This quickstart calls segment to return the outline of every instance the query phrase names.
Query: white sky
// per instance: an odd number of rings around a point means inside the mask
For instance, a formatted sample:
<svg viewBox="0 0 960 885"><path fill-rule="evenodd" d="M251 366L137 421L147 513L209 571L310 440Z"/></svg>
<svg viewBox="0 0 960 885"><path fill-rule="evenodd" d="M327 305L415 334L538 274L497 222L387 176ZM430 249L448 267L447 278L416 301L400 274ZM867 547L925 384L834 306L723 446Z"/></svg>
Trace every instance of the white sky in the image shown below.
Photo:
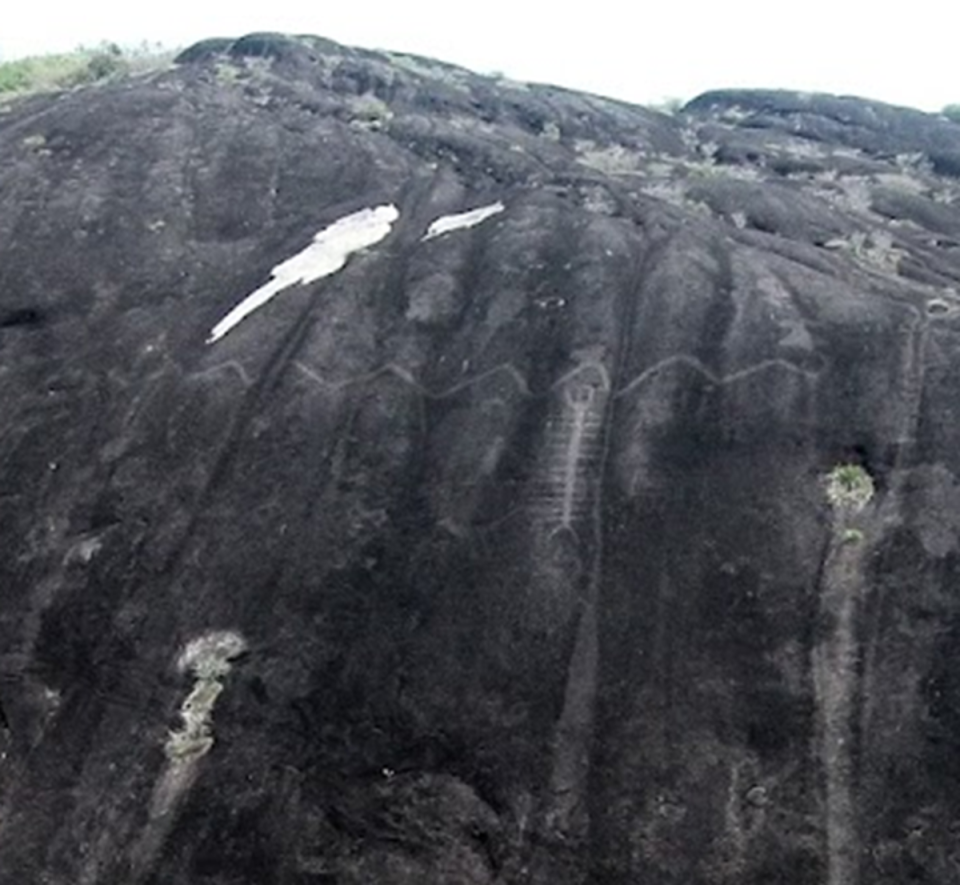
<svg viewBox="0 0 960 885"><path fill-rule="evenodd" d="M486 73L499 71L515 79L548 82L643 103L674 97L687 99L707 89L733 86L774 87L857 95L932 110L960 101L960 4L953 0L915 0L884 5L857 0L802 0L789 4L768 0L628 0L533 4L530 0L477 0L471 3L430 0L168 0L157 3L135 3L128 0L55 0L44 3L15 3L0 21L0 60L91 45L107 40L130 46L146 40L180 47L209 36L236 36L260 30L318 34L347 44L412 52L452 62Z"/></svg>

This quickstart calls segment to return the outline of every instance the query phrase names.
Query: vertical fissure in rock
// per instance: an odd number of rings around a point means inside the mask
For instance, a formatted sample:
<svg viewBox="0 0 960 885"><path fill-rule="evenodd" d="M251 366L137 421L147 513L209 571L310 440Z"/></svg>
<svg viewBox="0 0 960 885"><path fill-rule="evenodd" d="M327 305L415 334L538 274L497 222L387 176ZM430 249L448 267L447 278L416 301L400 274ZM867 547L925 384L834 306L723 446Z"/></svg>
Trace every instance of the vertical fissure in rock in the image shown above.
<svg viewBox="0 0 960 885"><path fill-rule="evenodd" d="M873 480L864 468L852 463L835 466L826 478L826 494L832 510L830 534L819 586L820 619L823 630L813 649L813 677L818 719L818 754L823 774L827 874L826 885L856 885L860 880L860 817L857 793L857 732L854 726L857 703L861 693L859 662L861 649L857 634L858 620L868 588L864 573L864 561L870 532L870 512L866 510L874 494Z"/></svg>
<svg viewBox="0 0 960 885"><path fill-rule="evenodd" d="M572 577L575 604L578 610L573 648L568 664L561 712L553 736L548 792L543 811L543 823L547 834L566 843L581 844L588 832L586 801L594 723L599 658L596 605L601 563L599 515L610 385L609 373L601 363L585 363L560 382L560 410L547 441L544 489L536 517L538 531L546 535L550 545L572 542L576 549L577 574Z"/></svg>

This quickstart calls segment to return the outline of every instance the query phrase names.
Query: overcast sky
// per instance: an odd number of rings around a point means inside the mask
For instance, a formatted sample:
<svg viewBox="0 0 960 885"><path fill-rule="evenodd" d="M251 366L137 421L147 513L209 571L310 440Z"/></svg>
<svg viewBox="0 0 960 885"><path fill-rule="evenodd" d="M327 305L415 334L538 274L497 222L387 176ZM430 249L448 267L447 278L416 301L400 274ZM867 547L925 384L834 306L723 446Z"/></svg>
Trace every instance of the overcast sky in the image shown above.
<svg viewBox="0 0 960 885"><path fill-rule="evenodd" d="M549 82L638 102L651 102L670 97L687 99L712 87L775 87L856 95L932 110L960 101L960 4L954 0L914 0L883 6L858 0L810 0L778 4L765 0L655 0L651 3L601 0L571 4L505 0L481 0L471 3L430 0L310 0L230 0L171 0L142 4L121 0L58 1L54 10L49 3L16 3L0 24L0 60L111 41L130 46L147 40L180 47L207 36L233 36L265 30L318 34L347 44L412 52L454 62L485 73L499 71L515 79Z"/></svg>

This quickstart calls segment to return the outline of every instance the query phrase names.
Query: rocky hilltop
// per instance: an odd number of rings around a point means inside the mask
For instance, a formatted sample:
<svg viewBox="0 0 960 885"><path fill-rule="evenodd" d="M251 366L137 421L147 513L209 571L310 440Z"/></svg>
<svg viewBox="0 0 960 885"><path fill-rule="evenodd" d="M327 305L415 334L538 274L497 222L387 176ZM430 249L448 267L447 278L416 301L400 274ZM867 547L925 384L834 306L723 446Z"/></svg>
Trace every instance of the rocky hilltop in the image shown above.
<svg viewBox="0 0 960 885"><path fill-rule="evenodd" d="M860 99L778 92L709 92L671 116L591 95L488 77L411 55L354 50L320 39L254 35L192 46L170 70L7 105L0 116L0 875L2 885L775 885L951 885L960 866L960 543L960 124Z"/></svg>

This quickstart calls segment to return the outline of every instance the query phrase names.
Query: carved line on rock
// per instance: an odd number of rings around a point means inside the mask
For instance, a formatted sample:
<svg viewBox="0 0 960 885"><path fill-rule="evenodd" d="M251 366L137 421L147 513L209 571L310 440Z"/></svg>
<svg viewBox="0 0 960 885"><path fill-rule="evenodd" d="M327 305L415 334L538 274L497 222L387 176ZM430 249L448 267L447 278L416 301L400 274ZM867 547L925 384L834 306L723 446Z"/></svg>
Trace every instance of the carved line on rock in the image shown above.
<svg viewBox="0 0 960 885"><path fill-rule="evenodd" d="M710 382L722 386L736 382L763 371L771 369L781 369L816 381L819 377L819 372L804 369L786 360L780 359L769 359L726 375L720 375L711 370L697 358L684 354L678 354L666 358L643 371L615 393L614 397L620 397L628 393L662 371L675 365L682 365L692 369L707 378Z"/></svg>
<svg viewBox="0 0 960 885"><path fill-rule="evenodd" d="M782 370L813 380L819 379L819 372L803 369L786 360L770 359L726 375L716 374L695 357L685 354L674 354L647 368L619 389L614 390L608 369L598 361L583 362L552 383L548 392L569 385L563 396L571 410L561 424L554 444L557 467L542 480L542 490L536 498L544 504L543 515L555 526L554 532L565 527L573 531L586 497L586 489L581 479L588 466L599 457L595 450L602 442L602 421L590 417L590 410L605 409L608 396L619 398L633 391L663 371L679 366L691 369L717 385L733 384L763 371ZM424 385L407 369L393 362L359 375L341 380L329 380L302 361L293 359L292 364L306 379L326 391L335 392L374 381L381 377L392 376L416 389L421 395L434 400L445 399L496 376L503 375L524 398L534 396L524 375L511 363L503 363L443 390L432 390ZM234 372L248 386L254 385L245 369L234 359L197 373L194 377L208 376L220 371ZM595 385L570 385L571 381L592 368L600 377ZM578 397L588 397L587 409L578 402ZM495 523L514 516L515 510Z"/></svg>
<svg viewBox="0 0 960 885"><path fill-rule="evenodd" d="M604 364L598 361L591 360L583 362L573 369L562 376L555 382L551 386L551 390L560 387L569 381L575 378L586 370L593 369L600 375L600 383L597 385L589 385L605 392L610 391L612 385L609 372Z"/></svg>
<svg viewBox="0 0 960 885"><path fill-rule="evenodd" d="M294 361L293 365L312 381L327 390L336 392L345 388L375 380L383 375L393 375L416 389L423 395L431 399L441 399L446 398L498 374L504 374L513 382L520 393L524 396L532 395L525 378L511 363L501 364L478 375L465 380L443 391L435 392L420 383L407 369L392 363L355 377L337 381L329 381L301 361Z"/></svg>
<svg viewBox="0 0 960 885"><path fill-rule="evenodd" d="M441 391L431 390L418 381L409 370L392 362L359 376L336 381L329 380L301 361L294 361L293 365L312 381L326 390L336 391L375 380L384 375L392 375L414 387L429 399L444 399L498 374L504 374L510 378L523 396L535 396L523 375L510 363L503 363ZM813 380L820 378L820 371L804 369L786 360L776 358L763 361L723 376L713 371L697 358L686 354L677 354L666 358L644 370L621 388L612 392L614 397L624 396L657 374L674 366L684 366L699 373L712 383L723 386L738 382L763 371L779 369ZM588 368L596 368L603 378L598 388L608 392L611 388L609 373L601 363L589 362L576 367L551 384L550 391L557 389ZM214 367L201 374L209 374L218 367Z"/></svg>
<svg viewBox="0 0 960 885"><path fill-rule="evenodd" d="M567 579L575 601L567 616L579 609L575 643L568 662L563 705L553 733L548 791L542 806L542 828L550 839L578 842L588 832L590 815L586 805L587 784L592 764L590 747L593 741L600 650L597 611L603 562L602 485L615 406L609 395L613 386L605 365L589 361L561 380L573 381L562 389L564 416L571 425L563 480L565 499L561 525L548 535L551 542L566 530L572 533L580 566ZM591 539L582 544L581 531Z"/></svg>
<svg viewBox="0 0 960 885"><path fill-rule="evenodd" d="M622 387L614 391L608 369L601 363L594 360L584 362L567 372L551 385L548 394L593 368L600 378L589 394L572 386L563 393L576 418L567 417L557 436L557 461L565 465L554 470L553 474L541 479L542 490L537 497L545 506L543 512L555 526L554 532L565 527L573 531L586 490L578 479L597 456L593 450L602 440L600 424L591 423L587 413L599 398L605 410L608 396L621 397L631 392L661 372L676 366L683 366L697 372L714 384L723 385L735 383L763 371L779 369L813 380L819 377L818 372L803 369L786 360L770 359L723 376L712 371L696 358L686 354L674 354L647 368ZM340 380L329 380L302 361L293 359L292 364L307 380L326 391L336 392L386 376L392 376L416 389L421 395L434 400L443 400L500 374L512 383L522 397L534 396L523 374L512 363L503 363L441 391L428 389L407 369L393 362L353 377ZM192 377L206 377L221 371L233 372L249 387L253 382L243 366L234 359L197 373ZM588 410L578 414L576 399L581 396L590 396ZM499 520L495 524L514 516L515 510Z"/></svg>
<svg viewBox="0 0 960 885"><path fill-rule="evenodd" d="M554 386L565 385L562 395L563 409L560 417L551 428L545 445L546 473L542 488L536 499L541 511L541 519L554 526L551 536L566 528L577 536L576 525L584 515L584 509L589 499L590 485L588 475L591 467L601 458L607 399L610 386L606 368L598 363L588 363L569 373ZM595 369L599 377L597 384L581 377L585 369Z"/></svg>
<svg viewBox="0 0 960 885"><path fill-rule="evenodd" d="M231 360L217 364L211 367L195 373L192 377L201 378L214 375L221 372L235 372L239 377L244 386L248 388L253 386L254 383L245 369L237 360Z"/></svg>

